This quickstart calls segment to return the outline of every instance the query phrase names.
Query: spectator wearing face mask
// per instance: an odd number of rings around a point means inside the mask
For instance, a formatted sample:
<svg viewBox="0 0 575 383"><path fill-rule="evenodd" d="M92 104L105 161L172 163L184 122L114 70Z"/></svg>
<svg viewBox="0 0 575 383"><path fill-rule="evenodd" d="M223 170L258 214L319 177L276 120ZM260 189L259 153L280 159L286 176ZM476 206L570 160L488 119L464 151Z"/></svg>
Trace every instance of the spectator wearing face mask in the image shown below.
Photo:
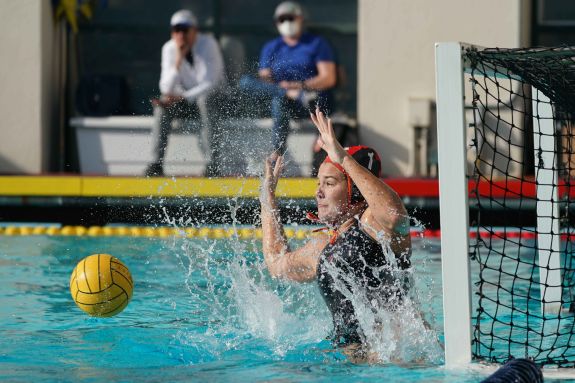
<svg viewBox="0 0 575 383"><path fill-rule="evenodd" d="M274 149L279 155L285 151L289 128L289 119L296 117L308 117L310 109L315 110L316 106L325 114L330 114L332 107L332 89L336 84L336 69L335 56L331 47L324 38L304 31L304 14L302 8L298 3L287 1L279 4L274 13L274 21L280 36L265 44L260 54L258 76L244 76L240 81L240 88L250 96L270 102L273 124L271 141Z"/></svg>

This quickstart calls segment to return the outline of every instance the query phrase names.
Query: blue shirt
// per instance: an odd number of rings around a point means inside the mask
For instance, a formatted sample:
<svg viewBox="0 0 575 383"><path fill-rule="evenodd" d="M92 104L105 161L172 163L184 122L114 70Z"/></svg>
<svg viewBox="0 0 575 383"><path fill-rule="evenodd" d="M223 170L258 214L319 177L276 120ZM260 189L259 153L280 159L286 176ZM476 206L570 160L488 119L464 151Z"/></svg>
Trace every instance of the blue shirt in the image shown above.
<svg viewBox="0 0 575 383"><path fill-rule="evenodd" d="M282 37L276 38L267 43L263 48L260 56L259 69L270 69L274 82L287 81L303 81L316 76L318 74L317 67L317 63L322 61L331 62L335 62L335 56L333 50L324 38L314 35L308 33L304 33L296 45L290 46L284 42Z"/></svg>

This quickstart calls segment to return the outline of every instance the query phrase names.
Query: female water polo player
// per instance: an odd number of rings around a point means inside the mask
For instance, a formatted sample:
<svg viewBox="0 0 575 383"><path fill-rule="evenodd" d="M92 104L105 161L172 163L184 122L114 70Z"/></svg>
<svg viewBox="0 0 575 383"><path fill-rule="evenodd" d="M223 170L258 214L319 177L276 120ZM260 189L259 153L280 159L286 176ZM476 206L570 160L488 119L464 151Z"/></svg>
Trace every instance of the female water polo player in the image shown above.
<svg viewBox="0 0 575 383"><path fill-rule="evenodd" d="M370 351L358 318L358 302L364 302L369 309L376 310L381 307L392 310L400 305L405 287L402 279L396 271L410 268L411 242L409 231L410 221L403 203L395 191L380 179L381 163L378 154L367 146L357 146L344 149L336 139L330 120L318 109L311 117L319 131L323 149L327 152L328 156L319 169L316 196L318 213L315 218L327 226L328 234L316 236L300 248L292 250L288 246L279 215L275 191L282 167L282 157L270 157L267 161L260 200L263 235L263 252L267 267L272 276L302 282L317 280L322 295L333 317L334 331L333 341L335 345L353 351L353 357Z"/></svg>

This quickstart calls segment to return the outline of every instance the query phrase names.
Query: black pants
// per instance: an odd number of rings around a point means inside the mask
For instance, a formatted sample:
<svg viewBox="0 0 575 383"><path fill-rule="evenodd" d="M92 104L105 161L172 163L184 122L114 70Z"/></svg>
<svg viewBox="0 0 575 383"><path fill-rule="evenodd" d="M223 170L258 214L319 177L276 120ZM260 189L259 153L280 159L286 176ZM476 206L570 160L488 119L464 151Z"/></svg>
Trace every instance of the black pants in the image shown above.
<svg viewBox="0 0 575 383"><path fill-rule="evenodd" d="M198 133L200 137L200 145L206 148L209 153L210 161L205 171L206 175L213 176L217 176L220 168L222 148L219 137L222 135L222 117L226 115L227 104L224 100L224 95L220 93L214 92L208 96L204 96L199 98L192 103L183 100L168 107L159 106L159 105L154 106L154 122L151 135L152 143L152 165L163 167L169 136L172 129L172 124L174 120L200 120L201 129Z"/></svg>

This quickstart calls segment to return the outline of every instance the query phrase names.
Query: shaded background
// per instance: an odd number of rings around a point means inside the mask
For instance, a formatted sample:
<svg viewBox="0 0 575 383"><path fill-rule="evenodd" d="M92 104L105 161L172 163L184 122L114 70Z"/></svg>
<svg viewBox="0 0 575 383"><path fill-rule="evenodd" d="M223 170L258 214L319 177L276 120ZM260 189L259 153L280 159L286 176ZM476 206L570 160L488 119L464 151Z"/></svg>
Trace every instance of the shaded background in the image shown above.
<svg viewBox="0 0 575 383"><path fill-rule="evenodd" d="M129 92L129 104L124 114L152 114L152 109L148 100L159 93L158 86L162 45L170 38L169 20L172 14L180 8L190 9L198 18L201 30L212 33L220 40L232 37L245 48L245 72L255 72L260 51L264 43L278 35L273 22L273 12L278 2L261 0L180 0L176 1L132 0L111 0L100 4L91 20L81 22L78 37L78 77L94 75L117 75L126 78ZM338 92L338 109L352 116L356 116L357 48L357 0L308 0L300 2L308 13L308 30L326 37L333 47L346 77Z"/></svg>

